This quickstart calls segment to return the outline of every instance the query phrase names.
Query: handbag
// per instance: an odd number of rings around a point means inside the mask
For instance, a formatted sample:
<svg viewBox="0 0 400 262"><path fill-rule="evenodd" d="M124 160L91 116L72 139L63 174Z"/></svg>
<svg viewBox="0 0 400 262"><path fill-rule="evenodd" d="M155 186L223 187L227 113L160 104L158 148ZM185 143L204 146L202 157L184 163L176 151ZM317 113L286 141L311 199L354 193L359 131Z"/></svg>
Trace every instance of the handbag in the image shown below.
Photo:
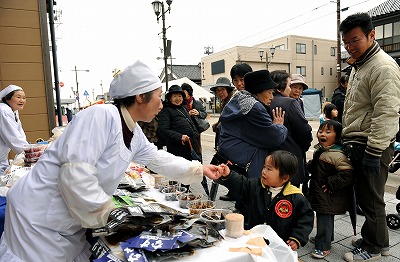
<svg viewBox="0 0 400 262"><path fill-rule="evenodd" d="M258 149L259 148L256 148L251 157L251 158L248 163L244 166L242 166L232 162L228 159L223 156L218 152L214 155L211 161L211 164L218 165L222 163L227 164L227 165L230 169L235 171L236 173L247 176L247 173L250 166Z"/></svg>
<svg viewBox="0 0 400 262"><path fill-rule="evenodd" d="M202 157L197 154L195 150L194 150L192 145L190 139L188 141L190 148L191 152L191 156L192 160L197 160L201 162L202 162Z"/></svg>
<svg viewBox="0 0 400 262"><path fill-rule="evenodd" d="M205 131L209 128L210 128L210 123L205 119L200 118L195 116L196 117L192 117L192 120L193 118L196 125L196 127L199 133L201 133Z"/></svg>

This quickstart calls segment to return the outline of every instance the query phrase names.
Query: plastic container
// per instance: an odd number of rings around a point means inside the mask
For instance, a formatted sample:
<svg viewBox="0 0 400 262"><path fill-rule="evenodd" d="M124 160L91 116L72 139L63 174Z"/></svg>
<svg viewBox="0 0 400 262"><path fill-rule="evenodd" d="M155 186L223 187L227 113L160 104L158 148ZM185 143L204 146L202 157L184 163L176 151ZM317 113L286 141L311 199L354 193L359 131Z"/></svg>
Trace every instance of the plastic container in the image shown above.
<svg viewBox="0 0 400 262"><path fill-rule="evenodd" d="M187 205L189 201L198 200L202 198L202 194L188 193L182 193L177 197L179 202L179 206L182 208L186 209L188 208Z"/></svg>
<svg viewBox="0 0 400 262"><path fill-rule="evenodd" d="M206 200L198 199L200 200L196 200L190 201L188 202L187 206L189 210L190 215L194 215L198 217L199 217L202 212L206 210L213 209L215 209L216 205L216 201Z"/></svg>
<svg viewBox="0 0 400 262"><path fill-rule="evenodd" d="M23 147L24 153L24 158L25 166L29 166L34 163L36 163L44 152L47 147L47 144L29 144Z"/></svg>
<svg viewBox="0 0 400 262"><path fill-rule="evenodd" d="M167 201L176 201L177 199L177 193L175 188L170 186L171 187L164 187L162 191L163 195L164 194L166 202Z"/></svg>
<svg viewBox="0 0 400 262"><path fill-rule="evenodd" d="M216 230L220 230L225 229L225 219L226 215L232 213L232 211L228 209L210 209L212 210L207 210L203 211L200 215L201 220L202 220L213 225Z"/></svg>

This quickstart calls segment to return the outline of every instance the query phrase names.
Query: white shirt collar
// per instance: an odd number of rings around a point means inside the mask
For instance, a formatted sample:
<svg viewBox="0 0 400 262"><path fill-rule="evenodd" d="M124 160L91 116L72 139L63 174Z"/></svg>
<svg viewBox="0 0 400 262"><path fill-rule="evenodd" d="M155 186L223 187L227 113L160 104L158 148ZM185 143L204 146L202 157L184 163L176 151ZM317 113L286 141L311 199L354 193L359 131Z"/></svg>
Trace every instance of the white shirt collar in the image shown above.
<svg viewBox="0 0 400 262"><path fill-rule="evenodd" d="M130 115L126 107L122 106L121 107L121 113L124 120L127 126L132 133L135 128L136 128L136 124Z"/></svg>

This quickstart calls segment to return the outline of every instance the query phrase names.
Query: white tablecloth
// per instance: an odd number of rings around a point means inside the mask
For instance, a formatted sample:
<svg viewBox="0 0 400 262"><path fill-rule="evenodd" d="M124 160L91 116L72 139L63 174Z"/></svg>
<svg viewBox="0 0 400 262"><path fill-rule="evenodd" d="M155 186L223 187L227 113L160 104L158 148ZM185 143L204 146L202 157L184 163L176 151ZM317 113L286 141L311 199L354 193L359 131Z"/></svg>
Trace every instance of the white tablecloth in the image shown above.
<svg viewBox="0 0 400 262"><path fill-rule="evenodd" d="M167 261L206 261L208 260L224 262L245 262L249 261L288 262L298 262L298 257L297 252L292 251L288 245L278 236L270 226L266 225L260 225L251 229L248 233L237 239L224 236L226 231L222 230L221 234L226 239L221 241L214 246L209 248L200 249L196 249L194 255L185 257L178 259L164 260ZM251 255L243 252L232 252L228 250L231 248L238 248L243 247L258 248L255 246L245 244L250 239L262 236L270 241L270 244L263 248L263 252L262 256ZM188 209L183 209L179 207L178 201L166 201L164 195L156 189L152 188L145 194L153 198L158 202L182 212L188 213ZM124 257L123 253L119 245L111 247L113 253L122 259Z"/></svg>

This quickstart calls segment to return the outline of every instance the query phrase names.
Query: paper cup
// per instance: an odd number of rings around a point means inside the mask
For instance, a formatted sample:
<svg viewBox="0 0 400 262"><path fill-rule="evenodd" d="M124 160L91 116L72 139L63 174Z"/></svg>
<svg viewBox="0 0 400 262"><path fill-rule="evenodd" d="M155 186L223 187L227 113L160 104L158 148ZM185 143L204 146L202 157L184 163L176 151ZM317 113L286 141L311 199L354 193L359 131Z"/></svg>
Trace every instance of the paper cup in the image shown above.
<svg viewBox="0 0 400 262"><path fill-rule="evenodd" d="M225 219L226 236L234 238L238 238L242 236L244 232L244 217L242 214L234 213L233 213L226 214Z"/></svg>

